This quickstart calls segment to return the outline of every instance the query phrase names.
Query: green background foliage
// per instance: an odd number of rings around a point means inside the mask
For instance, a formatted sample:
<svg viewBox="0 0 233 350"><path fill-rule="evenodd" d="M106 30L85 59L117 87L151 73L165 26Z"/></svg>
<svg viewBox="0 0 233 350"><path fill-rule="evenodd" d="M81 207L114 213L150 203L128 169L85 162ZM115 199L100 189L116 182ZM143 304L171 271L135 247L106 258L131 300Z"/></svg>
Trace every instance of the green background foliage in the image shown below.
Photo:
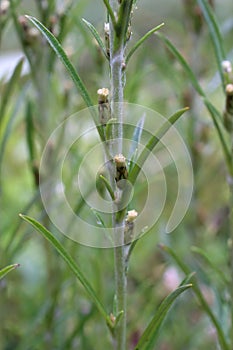
<svg viewBox="0 0 233 350"><path fill-rule="evenodd" d="M227 333L230 326L228 285L230 277L228 251L229 226L228 213L228 189L226 181L227 167L221 142L208 111L208 106L213 105L221 118L226 103L219 72L219 56L211 41L209 28L203 16L197 17L195 10L202 1L179 1L139 0L132 21L132 37L129 43L129 51L145 33L161 23L166 23L160 32L166 36L186 61L204 92L208 103L202 97L178 56L174 56L159 35L154 34L149 37L130 59L126 75L125 100L154 109L167 117L187 105L191 109L176 124L189 149L193 164L195 184L191 205L183 221L173 233L167 235L164 230L175 194L172 187L168 189L168 199L162 219L135 246L130 262L128 277L128 305L127 338L128 349L134 349L140 337L163 299L177 287L186 276L195 271L195 287L180 296L160 329L156 349L171 350L218 349L218 338L222 349L229 349ZM95 298L90 299L86 290L77 280L55 249L29 225L19 218L19 212L34 217L51 231L73 258L105 307L107 315L114 313L114 273L112 249L99 249L82 246L66 238L52 225L41 204L38 183L38 169L42 151L51 132L67 117L86 106L62 64L39 33L33 43L24 38L17 20L18 16L26 14L37 18L48 27L51 23L51 17L56 11L56 1L50 1L49 17L32 1L15 1L6 17L1 17L0 46L0 62L9 62L9 55L21 51L26 55L31 72L27 69L21 74L22 64L17 59L13 61L14 70L7 74L0 63L0 197L1 203L0 268L19 262L21 266L0 280L0 350L82 349L86 350L111 348L111 338L107 331L107 326L95 305ZM92 101L97 104L97 88L109 87L108 64L82 19L84 18L95 26L104 42L103 22L107 20L103 1L81 1L67 2L58 5L62 8L67 6L67 12L54 24L54 31L85 85ZM214 10L221 33L220 41L228 58L232 61L232 37L233 25L231 1L215 1ZM89 214L78 197L76 207L85 219ZM228 137L219 121L224 141L228 145ZM87 150L92 147L92 139L85 146ZM218 320L215 326L210 313ZM82 160L77 156L75 168ZM172 175L175 169L168 169ZM29 28L35 28L28 22Z"/></svg>

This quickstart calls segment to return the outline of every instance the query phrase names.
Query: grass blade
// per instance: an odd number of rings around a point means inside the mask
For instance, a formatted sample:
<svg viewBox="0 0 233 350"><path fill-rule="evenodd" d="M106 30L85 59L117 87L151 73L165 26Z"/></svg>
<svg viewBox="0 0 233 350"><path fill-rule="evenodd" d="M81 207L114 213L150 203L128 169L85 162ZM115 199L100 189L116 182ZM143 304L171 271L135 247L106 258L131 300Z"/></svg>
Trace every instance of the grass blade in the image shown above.
<svg viewBox="0 0 233 350"><path fill-rule="evenodd" d="M35 149L34 145L35 139L33 118L33 106L31 101L29 100L26 107L25 119L26 125L26 137L28 152L31 166L35 158Z"/></svg>
<svg viewBox="0 0 233 350"><path fill-rule="evenodd" d="M3 129L3 133L0 142L0 192L1 194L2 186L2 173L3 161L6 149L7 143L11 135L12 128L16 118L17 117L22 103L23 103L27 89L25 87L20 94L16 102L12 112L8 119L4 128L1 129Z"/></svg>
<svg viewBox="0 0 233 350"><path fill-rule="evenodd" d="M108 180L102 175L99 176L100 178L103 182L108 192L111 197L111 198L114 202L115 198L115 195L113 190Z"/></svg>
<svg viewBox="0 0 233 350"><path fill-rule="evenodd" d="M210 267L212 270L216 272L216 273L225 285L229 286L230 280L223 272L220 268L213 263L211 259L201 248L194 246L192 248L191 246L191 251L201 256Z"/></svg>
<svg viewBox="0 0 233 350"><path fill-rule="evenodd" d="M19 267L21 265L19 264L11 264L13 265L9 265L0 270L0 280L11 271Z"/></svg>
<svg viewBox="0 0 233 350"><path fill-rule="evenodd" d="M217 319L210 308L204 297L200 288L199 287L197 282L196 281L193 285L193 291L194 291L197 298L203 309L206 313L207 314L216 330L218 337L219 343L221 347L222 350L230 350L230 348L228 344L224 333L222 328ZM182 271L187 275L191 272L188 266L184 263L182 261L171 248L162 244L160 246L162 250L169 254L175 261Z"/></svg>
<svg viewBox="0 0 233 350"><path fill-rule="evenodd" d="M222 61L226 59L226 57L223 46L223 41L217 21L215 17L215 15L211 7L206 0L197 0L198 3L201 9L207 23L210 33L211 39L213 43L215 53L219 72L221 79L223 88L225 91L224 84L224 77L222 67Z"/></svg>
<svg viewBox="0 0 233 350"><path fill-rule="evenodd" d="M20 214L21 218L30 224L49 241L58 252L63 259L78 279L85 289L87 293L90 298L94 303L108 324L108 326L112 327L109 317L102 303L99 299L96 293L74 260L64 248L60 242L53 236L54 235L38 222L32 218L28 216Z"/></svg>
<svg viewBox="0 0 233 350"><path fill-rule="evenodd" d="M137 42L131 49L128 54L126 58L126 65L129 61L129 60L134 53L144 42L146 40L153 34L157 31L162 27L164 26L164 23L161 23L161 24L157 26L149 31L140 39Z"/></svg>
<svg viewBox="0 0 233 350"><path fill-rule="evenodd" d="M189 108L186 107L176 112L166 120L162 126L155 135L151 137L151 138L144 149L141 153L137 161L129 175L129 181L133 184L134 184L140 172L142 167L146 160L149 154L148 150L151 151L153 150L155 146L159 143L161 139L176 121L186 112Z"/></svg>
<svg viewBox="0 0 233 350"><path fill-rule="evenodd" d="M66 68L70 76L74 82L76 87L78 90L87 106L88 107L94 106L84 84L79 76L76 71L73 65L67 56L65 52L60 44L53 34L39 21L35 18L30 16L26 16L37 28L43 35L46 39L52 48L55 52L58 58L59 58Z"/></svg>
<svg viewBox="0 0 233 350"><path fill-rule="evenodd" d="M22 58L18 63L15 68L11 77L2 96L1 100L0 115L0 123L1 123L4 116L5 111L8 103L13 92L13 90L19 79L21 75L23 65L24 61L24 58Z"/></svg>
<svg viewBox="0 0 233 350"><path fill-rule="evenodd" d="M211 116L212 120L217 132L221 144L228 169L231 175L233 172L231 158L232 158L231 153L230 147L227 145L226 141L226 137L224 136L224 132L222 126L220 125L223 125L219 123L219 113L214 106L210 103L208 99L204 98L203 100Z"/></svg>
<svg viewBox="0 0 233 350"><path fill-rule="evenodd" d="M200 95L204 97L206 95L205 94L198 81L195 75L189 65L184 58L176 48L167 37L160 33L156 33L156 36L162 40L166 46L176 58L183 68L188 77L195 89L199 94Z"/></svg>
<svg viewBox="0 0 233 350"><path fill-rule="evenodd" d="M86 25L96 40L99 45L99 46L107 60L109 60L109 58L107 54L105 46L96 29L93 25L83 18L82 19L83 23Z"/></svg>
<svg viewBox="0 0 233 350"><path fill-rule="evenodd" d="M162 323L171 307L178 296L191 287L192 287L192 284L187 284L179 287L165 298L159 307L155 315L145 330L137 345L134 350L150 350L154 349L154 344L160 328Z"/></svg>

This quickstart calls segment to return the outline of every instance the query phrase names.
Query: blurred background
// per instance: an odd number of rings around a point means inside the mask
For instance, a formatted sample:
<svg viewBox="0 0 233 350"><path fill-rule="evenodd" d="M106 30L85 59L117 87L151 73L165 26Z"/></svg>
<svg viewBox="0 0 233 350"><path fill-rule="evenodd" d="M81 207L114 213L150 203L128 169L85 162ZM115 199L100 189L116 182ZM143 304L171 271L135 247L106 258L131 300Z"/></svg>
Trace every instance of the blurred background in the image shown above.
<svg viewBox="0 0 233 350"><path fill-rule="evenodd" d="M20 263L21 267L0 281L0 350L85 349L110 349L112 345L104 322L80 285L53 248L39 235L18 217L19 213L27 214L37 219L53 232L69 251L91 282L111 313L114 296L114 270L112 249L101 249L85 247L66 238L51 224L41 204L38 183L39 164L44 147L51 132L67 117L85 107L84 103L63 67L39 33L22 16L26 14L34 16L43 22L61 42L88 89L93 100L97 103L97 89L109 86L109 69L107 63L81 19L84 18L95 25L104 41L105 9L101 0L59 1L27 1L13 0L10 7L2 0L0 6L0 199L1 210L0 231L0 267L13 263ZM184 276L172 259L159 249L158 243L168 244L191 270L196 272L200 286L209 305L226 329L229 324L227 292L219 275L212 271L206 261L191 251L193 245L203 249L223 273L229 275L227 258L228 192L226 181L226 171L220 145L210 118L201 100L192 87L179 64L156 36L152 35L130 60L126 75L125 101L149 107L167 117L179 108L190 106L190 111L178 122L177 127L188 147L192 161L195 181L191 205L184 219L177 229L169 235L165 233L165 224L176 194L171 180L164 213L161 219L136 245L130 264L128 279L128 348L133 349L140 335L163 298L179 285ZM188 0L179 1L139 0L132 19L132 36L128 44L129 48L150 29L164 22L163 32L184 56L197 77L208 97L219 111L223 112L225 102L208 29L196 1ZM161 331L156 349L163 350L218 349L215 330L191 291L187 291L177 302L167 318ZM233 3L229 0L208 1L213 8L221 30L229 60L233 59ZM75 207L84 217L90 215L78 197ZM78 155L73 172L81 161ZM167 169L168 176L172 176L174 169ZM21 68L20 57L25 57Z"/></svg>

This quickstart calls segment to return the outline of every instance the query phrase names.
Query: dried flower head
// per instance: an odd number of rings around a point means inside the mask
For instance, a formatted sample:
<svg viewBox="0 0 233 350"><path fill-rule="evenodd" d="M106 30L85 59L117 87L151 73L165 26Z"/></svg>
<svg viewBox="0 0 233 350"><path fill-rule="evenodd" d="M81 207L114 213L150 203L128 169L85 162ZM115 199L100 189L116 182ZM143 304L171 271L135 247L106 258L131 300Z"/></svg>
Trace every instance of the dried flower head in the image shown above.
<svg viewBox="0 0 233 350"><path fill-rule="evenodd" d="M225 89L226 97L225 107L224 116L224 125L228 132L232 132L233 130L233 84L227 84Z"/></svg>
<svg viewBox="0 0 233 350"><path fill-rule="evenodd" d="M110 54L110 28L109 23L105 23L104 26L105 40L106 52L109 58Z"/></svg>
<svg viewBox="0 0 233 350"><path fill-rule="evenodd" d="M110 118L110 107L108 99L109 94L109 90L106 88L102 88L97 90L98 98L98 104L99 118L102 125L105 126Z"/></svg>
<svg viewBox="0 0 233 350"><path fill-rule="evenodd" d="M128 211L125 221L124 236L124 242L125 244L129 244L132 240L134 236L134 222L137 216L138 216L138 212L137 211L133 209L133 210Z"/></svg>
<svg viewBox="0 0 233 350"><path fill-rule="evenodd" d="M126 219L127 222L133 222L136 218L138 216L138 212L137 211L133 209L133 210L128 211Z"/></svg>
<svg viewBox="0 0 233 350"><path fill-rule="evenodd" d="M99 103L104 103L108 102L109 90L108 88L102 88L97 90L98 98Z"/></svg>
<svg viewBox="0 0 233 350"><path fill-rule="evenodd" d="M126 158L121 154L119 154L114 157L114 161L116 166L116 174L115 178L117 185L120 189L123 189L124 185L124 183L120 182L120 180L124 180L128 178L128 173L126 165Z"/></svg>
<svg viewBox="0 0 233 350"><path fill-rule="evenodd" d="M115 156L114 159L115 162L117 167L120 167L124 166L125 168L126 164L126 158L121 154L119 154Z"/></svg>
<svg viewBox="0 0 233 350"><path fill-rule="evenodd" d="M233 84L227 84L225 90L227 96L233 96Z"/></svg>
<svg viewBox="0 0 233 350"><path fill-rule="evenodd" d="M110 27L109 23L104 23L104 31L105 35L108 35L109 37L110 31Z"/></svg>
<svg viewBox="0 0 233 350"><path fill-rule="evenodd" d="M0 2L0 15L5 15L7 12L9 8L10 4L10 2L8 0L4 0Z"/></svg>
<svg viewBox="0 0 233 350"><path fill-rule="evenodd" d="M232 66L230 61L229 60L225 60L223 61L222 62L222 68L224 73L231 73L232 71Z"/></svg>

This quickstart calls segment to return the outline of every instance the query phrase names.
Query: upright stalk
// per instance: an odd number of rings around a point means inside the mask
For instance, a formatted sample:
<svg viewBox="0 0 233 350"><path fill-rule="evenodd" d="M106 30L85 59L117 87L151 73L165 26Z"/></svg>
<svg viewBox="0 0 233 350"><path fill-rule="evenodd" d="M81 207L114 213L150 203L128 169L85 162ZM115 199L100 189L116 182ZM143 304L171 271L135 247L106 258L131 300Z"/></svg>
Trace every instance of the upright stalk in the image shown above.
<svg viewBox="0 0 233 350"><path fill-rule="evenodd" d="M122 153L123 127L123 116L124 112L123 108L124 94L123 73L124 65L124 55L126 40L126 34L128 29L133 0L128 0L118 1L114 0L110 0L109 6L110 5L113 13L117 13L116 19L110 19L110 30L109 34L110 54L110 72L111 94L111 114L117 121L116 125L113 131L113 150L119 154ZM115 241L117 246L114 249L115 278L116 304L116 314L123 312L114 332L114 346L116 350L126 350L126 303L127 289L126 266L124 239L124 218L118 219L116 214L113 214L113 225L115 233Z"/></svg>
<svg viewBox="0 0 233 350"><path fill-rule="evenodd" d="M231 304L231 321L230 336L231 348L233 348L233 177L228 176L229 190L229 197L230 195L229 202L229 211L230 209L229 218L229 243L230 255L229 253L231 276L230 292Z"/></svg>

